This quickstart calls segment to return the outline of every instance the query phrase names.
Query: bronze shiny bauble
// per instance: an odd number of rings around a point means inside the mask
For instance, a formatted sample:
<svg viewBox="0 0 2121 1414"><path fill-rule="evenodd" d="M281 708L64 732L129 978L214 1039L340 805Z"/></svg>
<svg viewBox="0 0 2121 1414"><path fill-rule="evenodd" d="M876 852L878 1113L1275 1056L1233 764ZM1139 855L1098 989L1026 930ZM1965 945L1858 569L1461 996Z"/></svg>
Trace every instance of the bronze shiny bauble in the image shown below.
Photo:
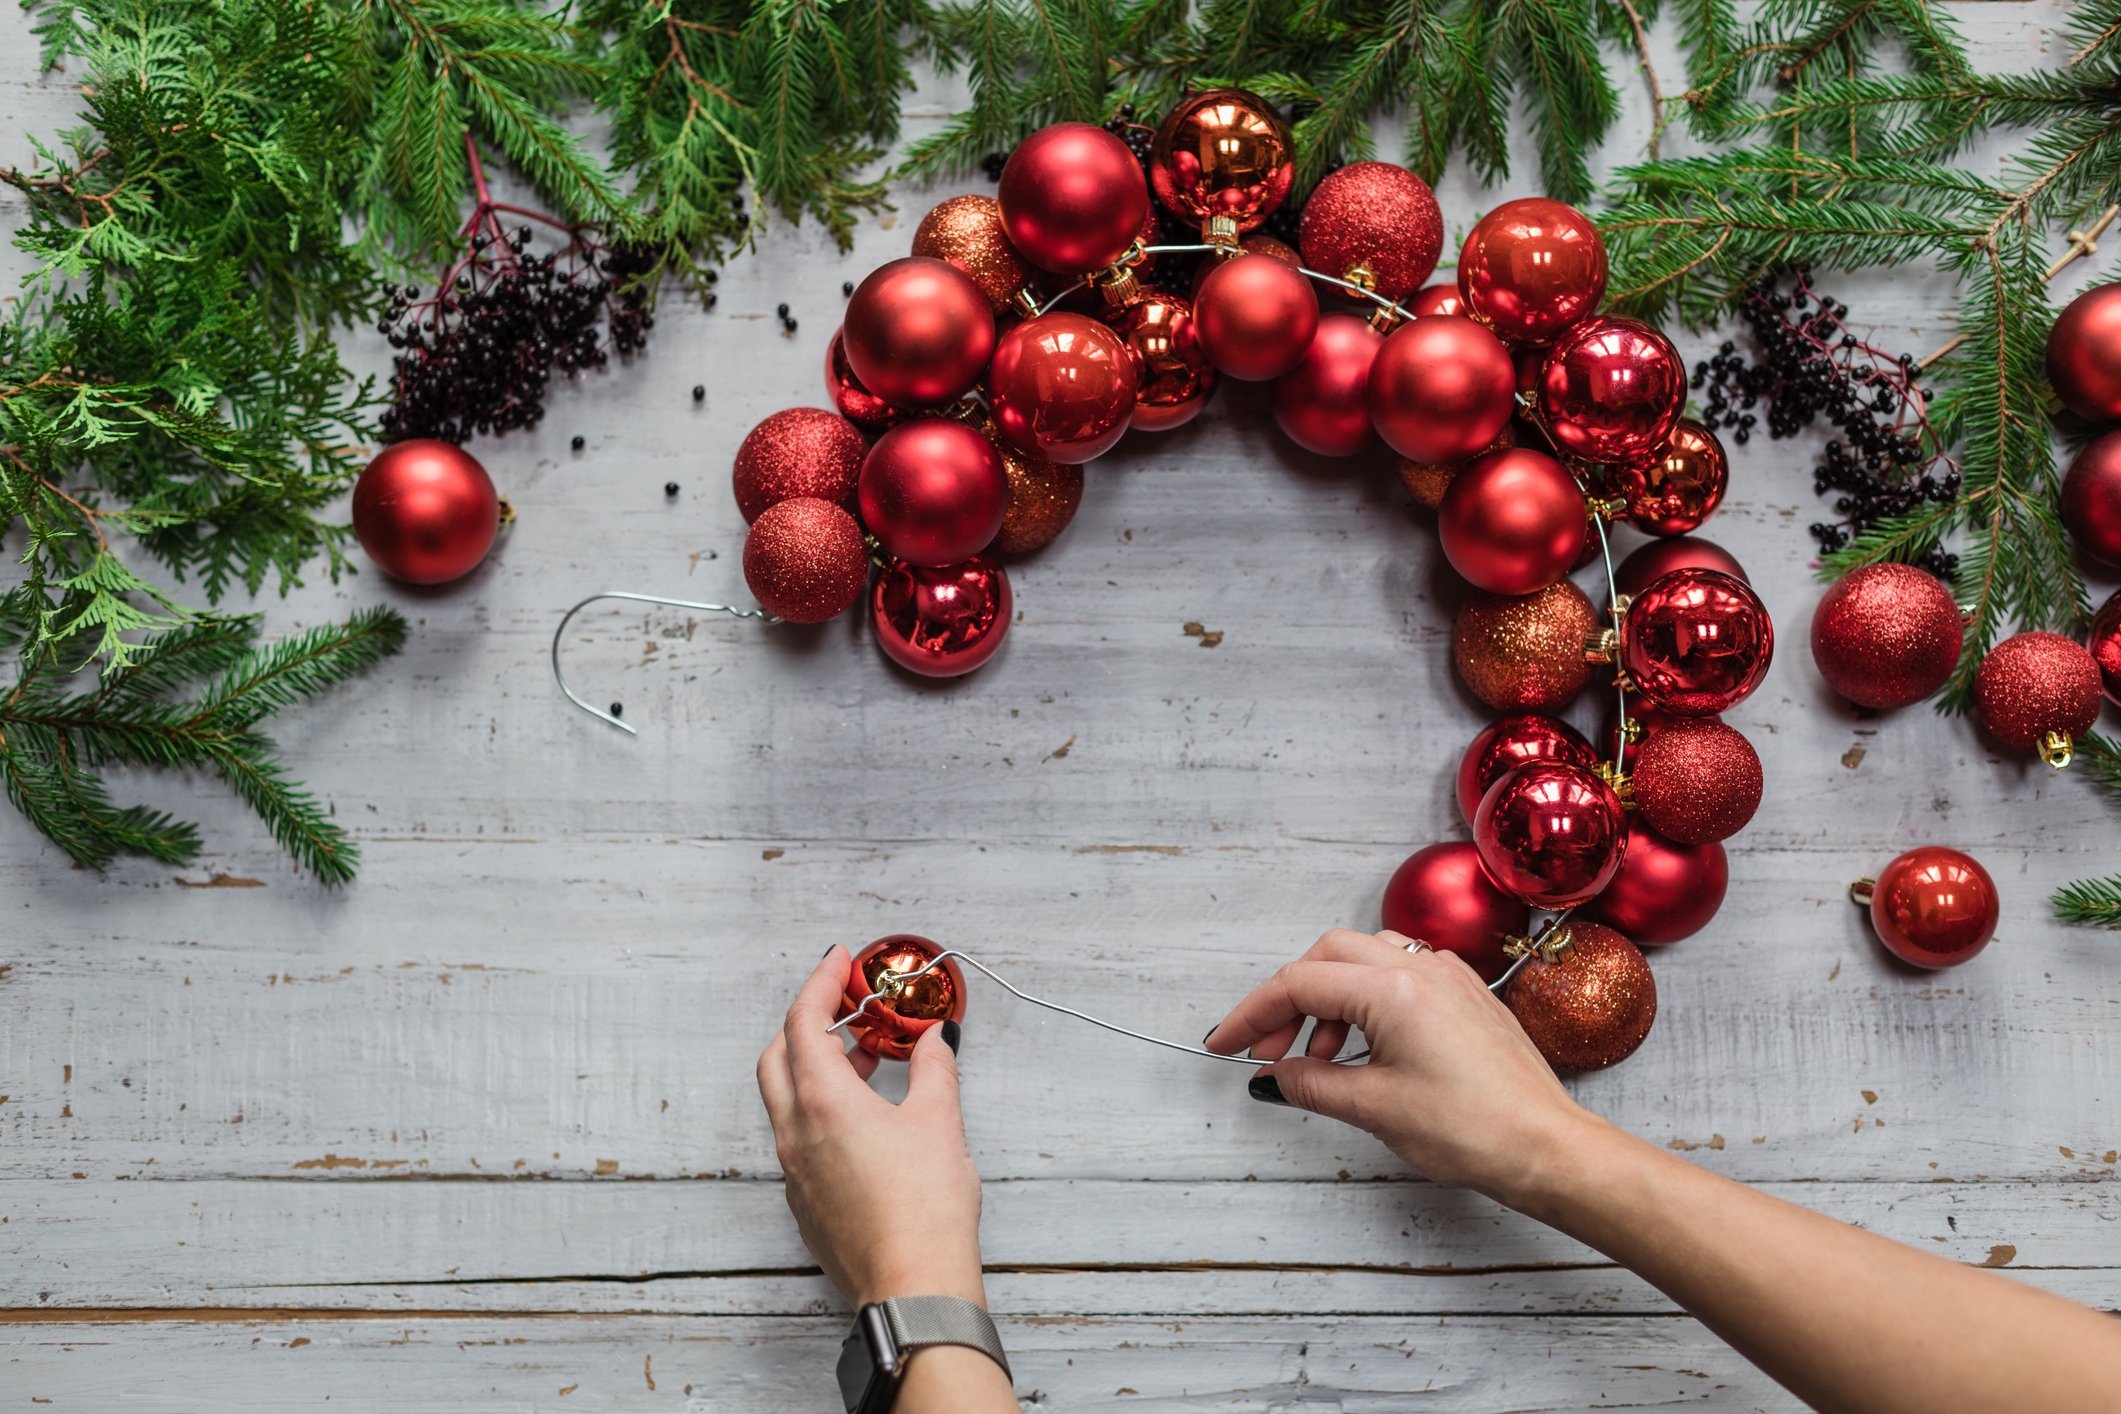
<svg viewBox="0 0 2121 1414"><path fill-rule="evenodd" d="M910 254L944 260L963 271L981 291L997 314L1014 309L1017 294L1030 282L1032 267L1010 242L1002 225L999 201L983 195L963 195L940 202L924 216L915 233Z"/></svg>
<svg viewBox="0 0 2121 1414"><path fill-rule="evenodd" d="M1189 422L1198 414L1216 387L1218 375L1201 347L1190 303L1173 295L1152 291L1106 319L1123 340L1135 364L1136 398L1130 424L1135 429L1153 432L1169 430Z"/></svg>
<svg viewBox="0 0 2121 1414"><path fill-rule="evenodd" d="M1692 845L1723 840L1743 829L1758 809L1765 781L1757 754L1743 734L1719 721L1683 718L1672 721L1642 739L1635 754L1631 777L1634 805L1648 823L1667 838L1681 844Z"/></svg>
<svg viewBox="0 0 2121 1414"><path fill-rule="evenodd" d="M1620 665L1650 700L1682 716L1706 716L1721 713L1751 694L1764 678L1773 658L1774 626L1762 602L1747 584L1714 570L1689 568L1671 571L1646 587L1629 605L1620 626Z"/></svg>
<svg viewBox="0 0 2121 1414"><path fill-rule="evenodd" d="M1655 536L1670 537L1691 533L1718 507L1727 489L1729 465L1726 451L1712 430L1696 421L1682 417L1662 451L1616 468L1612 478L1612 490L1627 501L1627 519L1638 529Z"/></svg>
<svg viewBox="0 0 2121 1414"><path fill-rule="evenodd" d="M870 595L872 624L880 649L901 666L921 676L939 678L957 677L971 672L989 660L1005 641L1012 617L1012 594L1005 569L984 553L958 564L928 569L896 561L878 572Z"/></svg>
<svg viewBox="0 0 2121 1414"><path fill-rule="evenodd" d="M1121 336L1105 324L1081 315L1056 311L1029 319L1008 331L996 348L986 385L994 422L1002 436L1022 450L1053 461L1079 465L1107 451L1126 431L1137 400L1136 364Z"/></svg>
<svg viewBox="0 0 2121 1414"><path fill-rule="evenodd" d="M1364 320L1348 314L1324 314L1303 359L1274 383L1273 414L1283 433L1304 449L1326 456L1352 456L1372 446L1378 438L1368 410L1367 391L1370 371L1384 338Z"/></svg>
<svg viewBox="0 0 2121 1414"><path fill-rule="evenodd" d="M1493 783L1483 798L1473 824L1474 840L1488 874L1498 886L1535 909L1560 910L1591 899L1607 885L1620 865L1626 846L1626 812L1612 786L1587 767L1546 759L1517 768Z"/></svg>
<svg viewBox="0 0 2121 1414"><path fill-rule="evenodd" d="M2100 708L2102 682L2098 665L2084 647L2060 634L2026 631L2003 641L1985 655L1975 677L1973 695L1977 716L1987 731L2015 750L2036 753L2056 766L2066 764L2071 745L2095 724Z"/></svg>
<svg viewBox="0 0 2121 1414"><path fill-rule="evenodd" d="M491 478L476 459L453 443L429 439L411 439L390 445L369 462L355 483L350 514L355 534L367 556L386 574L411 584L434 585L458 579L476 567L491 550L500 526L500 502Z"/></svg>
<svg viewBox="0 0 2121 1414"><path fill-rule="evenodd" d="M1578 730L1556 718L1542 714L1524 713L1507 716L1489 725L1473 738L1460 760L1456 778L1456 797L1462 816L1470 826L1489 787L1510 771L1537 760L1556 760L1588 768L1598 763L1595 751Z"/></svg>
<svg viewBox="0 0 2121 1414"><path fill-rule="evenodd" d="M1412 320L1389 335L1373 366L1368 392L1371 416L1382 438L1398 454L1418 462L1451 463L1466 461L1491 444L1508 425L1515 402L1514 372L1507 349L1488 331L1460 315L1436 315Z"/></svg>
<svg viewBox="0 0 2121 1414"><path fill-rule="evenodd" d="M1956 668L1963 645L1962 615L1948 590L1934 576L1908 564L1887 562L1858 568L1829 588L1815 611L1809 634L1814 661L1830 688L1857 705L1885 711L1904 706L1938 691Z"/></svg>
<svg viewBox="0 0 2121 1414"><path fill-rule="evenodd" d="M1299 226L1299 245L1306 266L1322 274L1364 286L1394 302L1417 289L1434 270L1443 239L1443 218L1432 189L1420 177L1394 164L1364 160L1343 166L1320 181L1304 206Z"/></svg>
<svg viewBox="0 0 2121 1414"><path fill-rule="evenodd" d="M769 415L748 434L735 456L732 479L735 501L748 524L772 504L798 496L809 496L830 501L851 512L856 509L855 491L868 445L858 428L841 416L817 408L791 408Z"/></svg>
<svg viewBox="0 0 2121 1414"><path fill-rule="evenodd" d="M2109 701L2121 706L2121 589L2110 596L2093 617L2087 636L2086 647L2100 670L2104 692Z"/></svg>
<svg viewBox="0 0 2121 1414"><path fill-rule="evenodd" d="M850 1015L873 993L881 993L846 1029L864 1050L888 1059L907 1060L922 1033L946 1020L961 1022L966 1011L966 979L953 958L931 972L900 985L895 976L915 973L947 950L927 938L902 933L877 940L854 955L835 1020Z"/></svg>
<svg viewBox="0 0 2121 1414"><path fill-rule="evenodd" d="M768 507L753 523L744 543L742 566L747 585L766 611L794 623L820 623L838 615L860 598L867 578L868 559L860 527L851 514L832 502L800 496Z"/></svg>
<svg viewBox="0 0 2121 1414"><path fill-rule="evenodd" d="M1170 110L1156 133L1148 168L1153 193L1170 211L1199 225L1205 240L1213 217L1229 217L1239 233L1250 231L1277 209L1288 194L1294 175L1295 145L1286 123L1265 100L1238 88L1221 88L1190 95Z"/></svg>
<svg viewBox="0 0 2121 1414"><path fill-rule="evenodd" d="M1468 312L1508 340L1543 343L1594 313L1606 287L1607 255L1594 223L1578 209L1546 198L1526 198L1503 203L1481 219L1465 239L1456 278Z"/></svg>
<svg viewBox="0 0 2121 1414"><path fill-rule="evenodd" d="M2102 284L2076 297L2061 313L2051 331L2046 350L2046 368L2054 391L2073 413L2095 423L2121 422L2121 282Z"/></svg>
<svg viewBox="0 0 2121 1414"><path fill-rule="evenodd" d="M1587 524L1585 498L1576 481L1552 458L1530 449L1514 448L1479 457L1454 476L1438 510L1438 539L1453 568L1476 587L1496 594L1527 595L1548 587L1567 573L1584 544Z"/></svg>
<svg viewBox="0 0 2121 1414"><path fill-rule="evenodd" d="M1929 970L1961 965L1981 952L1992 938L2000 918L2000 899L1993 879L1977 861L1958 850L1929 845L1903 853L1888 864L1871 886L1870 912L1873 925L1885 947L1903 962Z"/></svg>
<svg viewBox="0 0 2121 1414"><path fill-rule="evenodd" d="M886 402L867 389L854 374L845 352L843 330L836 329L828 346L825 364L825 379L827 390L838 412L866 434L873 436L906 419L911 414Z"/></svg>
<svg viewBox="0 0 2121 1414"><path fill-rule="evenodd" d="M1523 933L1530 915L1525 905L1496 887L1481 865L1476 847L1463 841L1430 845L1410 856L1397 868L1386 885L1381 906L1382 928L1429 944L1436 950L1454 953L1490 983L1509 965L1502 949L1506 936Z"/></svg>
<svg viewBox="0 0 2121 1414"><path fill-rule="evenodd" d="M1038 130L1012 149L996 187L1004 228L1011 242L1031 263L1052 272L1070 275L1096 271L1117 261L1135 241L1149 212L1149 195L1143 171L1124 141L1088 123L1062 122Z"/></svg>
<svg viewBox="0 0 2121 1414"><path fill-rule="evenodd" d="M936 408L955 401L975 385L997 342L993 311L980 287L953 264L927 257L908 257L885 263L865 278L849 299L842 328L843 345L853 372L863 385L892 406L908 409Z"/></svg>
<svg viewBox="0 0 2121 1414"><path fill-rule="evenodd" d="M1575 698L1589 680L1592 666L1585 661L1584 646L1598 621L1589 599L1570 581L1562 580L1535 594L1517 597L1475 591L1468 593L1453 623L1452 663L1468 689L1493 708L1516 711L1545 711L1559 708Z"/></svg>
<svg viewBox="0 0 2121 1414"><path fill-rule="evenodd" d="M1660 331L1638 320L1600 315L1570 327L1556 338L1541 370L1538 387L1541 412L1547 432L1564 452L1593 462L1626 463L1646 457L1665 446L1679 421L1686 399L1688 373L1676 349Z"/></svg>
<svg viewBox="0 0 2121 1414"><path fill-rule="evenodd" d="M1557 1072L1582 1073L1604 1069L1629 1057L1647 1037L1657 1014L1657 993L1653 975L1639 949L1623 935L1602 924L1572 921L1567 926L1571 946L1561 959L1551 964L1537 957L1527 962L1504 988L1504 1000L1540 1053Z"/></svg>

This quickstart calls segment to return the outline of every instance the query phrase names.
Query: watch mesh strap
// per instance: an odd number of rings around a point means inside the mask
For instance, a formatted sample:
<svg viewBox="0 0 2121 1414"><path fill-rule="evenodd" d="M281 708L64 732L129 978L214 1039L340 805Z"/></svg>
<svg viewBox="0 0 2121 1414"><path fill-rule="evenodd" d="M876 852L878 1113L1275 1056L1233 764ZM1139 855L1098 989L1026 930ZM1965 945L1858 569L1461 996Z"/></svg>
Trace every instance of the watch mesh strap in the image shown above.
<svg viewBox="0 0 2121 1414"><path fill-rule="evenodd" d="M936 1295L892 1298L880 1303L895 1345L907 1352L927 1345L950 1344L971 1347L991 1357L1009 1376L1010 1368L996 1328L988 1313L972 1302L955 1296Z"/></svg>

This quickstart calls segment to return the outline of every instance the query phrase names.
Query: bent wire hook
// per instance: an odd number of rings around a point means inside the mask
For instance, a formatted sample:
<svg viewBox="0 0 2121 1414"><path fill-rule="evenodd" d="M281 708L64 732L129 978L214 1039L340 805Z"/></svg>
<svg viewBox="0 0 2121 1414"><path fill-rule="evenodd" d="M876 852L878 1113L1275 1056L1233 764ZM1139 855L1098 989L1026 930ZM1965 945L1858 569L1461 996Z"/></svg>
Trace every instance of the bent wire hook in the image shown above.
<svg viewBox="0 0 2121 1414"><path fill-rule="evenodd" d="M561 667L560 648L563 634L574 616L590 604L605 599L616 599L703 612L718 613L737 618L754 618L770 624L782 621L762 608L747 610L725 605L675 599L622 591L604 591L585 598L567 610L555 631L551 649L551 664L554 680L567 699L583 711L631 735L638 735L637 729L610 713L600 710L576 694L566 681Z"/></svg>

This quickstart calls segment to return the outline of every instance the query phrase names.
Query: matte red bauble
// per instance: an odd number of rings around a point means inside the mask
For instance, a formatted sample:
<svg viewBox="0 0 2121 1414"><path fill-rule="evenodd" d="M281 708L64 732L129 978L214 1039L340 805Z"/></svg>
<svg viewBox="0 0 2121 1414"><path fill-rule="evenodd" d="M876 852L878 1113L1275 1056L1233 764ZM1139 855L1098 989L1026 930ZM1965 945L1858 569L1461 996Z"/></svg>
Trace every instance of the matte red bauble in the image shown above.
<svg viewBox="0 0 2121 1414"><path fill-rule="evenodd" d="M1533 957L1513 976L1502 997L1538 1050L1556 1072L1581 1073L1604 1069L1629 1057L1647 1037L1657 1014L1655 979L1640 950L1623 935L1601 924L1572 922L1567 925L1571 946L1556 963Z"/></svg>
<svg viewBox="0 0 2121 1414"><path fill-rule="evenodd" d="M1149 212L1149 195L1141 167L1122 139L1088 123L1062 122L1036 131L1015 147L1004 166L997 191L1004 229L1012 243L1036 266L1061 274L1083 274L1115 263L1134 242Z"/></svg>
<svg viewBox="0 0 2121 1414"><path fill-rule="evenodd" d="M732 485L738 506L748 524L772 504L798 496L809 496L830 501L852 512L856 507L856 488L868 445L857 427L841 416L817 408L791 408L769 415L748 434L735 456Z"/></svg>
<svg viewBox="0 0 2121 1414"><path fill-rule="evenodd" d="M1300 362L1314 337L1319 319L1318 299L1310 281L1288 265L1268 254L1246 253L1218 264L1201 283L1194 307L1198 338L1211 364L1230 377L1248 381L1265 381L1277 378Z"/></svg>
<svg viewBox="0 0 2121 1414"><path fill-rule="evenodd" d="M2110 565L2121 565L2121 431L2108 433L2089 444L2073 461L2061 486L2060 513L2064 525L2087 554Z"/></svg>
<svg viewBox="0 0 2121 1414"><path fill-rule="evenodd" d="M961 676L981 666L999 649L1009 630L1013 601L1008 577L999 563L985 554L957 564L932 569L895 562L878 573L871 594L871 619L880 648L899 665L923 676L941 678Z"/></svg>
<svg viewBox="0 0 2121 1414"><path fill-rule="evenodd" d="M2000 899L1993 879L1975 859L1954 849L1932 846L1913 849L1893 859L1871 885L1870 912L1873 925L1886 948L1902 961L1920 968L1939 969L1958 965L1976 956L1990 942L2000 918Z"/></svg>
<svg viewBox="0 0 2121 1414"><path fill-rule="evenodd" d="M491 550L500 525L500 502L490 477L476 459L453 443L429 439L411 439L388 446L367 465L354 486L351 513L355 534L369 558L387 575L412 584L431 585L452 581L472 571Z"/></svg>
<svg viewBox="0 0 2121 1414"><path fill-rule="evenodd" d="M2070 410L2092 422L2121 422L2121 282L2100 285L2076 297L2062 312L2051 331L2046 350L2046 366L2053 389Z"/></svg>
<svg viewBox="0 0 2121 1414"><path fill-rule="evenodd" d="M1748 583L1750 578L1734 557L1712 542L1692 535L1654 541L1639 547L1623 559L1614 570L1618 593L1632 596L1640 593L1652 582L1675 569L1699 567L1718 571Z"/></svg>
<svg viewBox="0 0 2121 1414"><path fill-rule="evenodd" d="M1394 302L1417 289L1433 272L1442 247L1443 219L1433 191L1421 178L1395 164L1369 161L1347 164L1321 180L1305 204L1300 221L1298 243L1306 265L1319 273L1363 286Z"/></svg>
<svg viewBox="0 0 2121 1414"><path fill-rule="evenodd" d="M1772 662L1774 635L1772 621L1757 595L1743 582L1714 570L1690 568L1672 571L1654 581L1631 601L1620 628L1620 664L1650 700L1682 716L1706 716L1723 712L1755 691Z"/></svg>
<svg viewBox="0 0 2121 1414"><path fill-rule="evenodd" d="M1457 283L1470 313L1508 340L1539 343L1593 314L1604 292L1608 269L1605 249L1594 224L1584 213L1563 203L1542 198L1526 198L1504 203L1478 221L1462 246Z"/></svg>
<svg viewBox="0 0 2121 1414"><path fill-rule="evenodd" d="M862 521L890 556L923 566L951 565L984 550L999 530L1007 507L1008 488L1002 461L986 438L972 428L955 420L929 417L912 420L884 434L869 451L860 476L858 496Z"/></svg>
<svg viewBox="0 0 2121 1414"><path fill-rule="evenodd" d="M1612 476L1612 490L1627 501L1627 519L1638 529L1655 536L1678 536L1696 529L1720 504L1728 483L1728 458L1720 441L1706 425L1682 417L1663 450L1618 468Z"/></svg>
<svg viewBox="0 0 2121 1414"><path fill-rule="evenodd" d="M1598 621L1589 600L1572 582L1564 579L1533 595L1507 596L1475 591L1468 594L1453 624L1452 663L1468 689L1488 705L1504 710L1550 710L1568 704L1589 680L1591 670L1582 647Z"/></svg>
<svg viewBox="0 0 2121 1414"><path fill-rule="evenodd" d="M1698 933L1718 912L1727 892L1729 871L1724 845L1714 841L1684 846L1662 836L1639 819L1631 823L1627 849L1621 868L1605 890L1587 906L1591 917L1614 927L1640 946L1665 945Z"/></svg>
<svg viewBox="0 0 2121 1414"><path fill-rule="evenodd" d="M1388 336L1373 369L1369 388L1370 414L1384 440L1400 455L1425 464L1463 462L1488 446L1508 425L1515 402L1514 374L1508 352L1491 333L1461 315L1436 315L1414 319Z"/></svg>
<svg viewBox="0 0 2121 1414"><path fill-rule="evenodd" d="M1585 767L1594 766L1598 760L1590 744L1576 729L1554 717L1524 712L1501 718L1477 734L1461 757L1456 779L1456 797L1462 815L1470 826L1489 787L1510 771L1539 760L1554 760Z"/></svg>
<svg viewBox="0 0 2121 1414"><path fill-rule="evenodd" d="M840 506L814 498L800 497L776 503L760 514L744 541L742 565L748 588L770 614L794 623L818 623L837 616L860 598L867 578L868 559L859 524Z"/></svg>
<svg viewBox="0 0 2121 1414"><path fill-rule="evenodd" d="M1543 761L1520 767L1497 781L1484 796L1474 821L1474 838L1487 873L1502 889L1535 908L1557 910L1588 900L1604 889L1619 867L1626 848L1626 815L1618 797L1607 782L1587 768L1558 761Z"/></svg>
<svg viewBox="0 0 2121 1414"><path fill-rule="evenodd" d="M1811 627L1811 648L1818 670L1833 690L1857 705L1886 711L1918 701L1941 688L1958 663L1963 643L1962 617L1948 590L1932 575L1904 563L1880 563L1856 569L1829 588L1815 612Z"/></svg>
<svg viewBox="0 0 2121 1414"><path fill-rule="evenodd" d="M2087 636L2086 647L2100 670L2104 693L2109 700L2121 706L2121 590L2116 590L2094 616Z"/></svg>
<svg viewBox="0 0 2121 1414"><path fill-rule="evenodd" d="M1512 448L1479 458L1456 473L1438 509L1438 538L1454 570L1480 589L1507 595L1530 594L1551 585L1567 572L1583 544L1587 513L1584 495L1573 478L1552 458L1530 449Z"/></svg>
<svg viewBox="0 0 2121 1414"><path fill-rule="evenodd" d="M863 386L892 406L910 409L933 408L953 402L974 386L996 345L994 314L983 292L963 271L944 261L916 255L885 263L864 279L848 302L841 335L850 367Z"/></svg>
<svg viewBox="0 0 2121 1414"><path fill-rule="evenodd" d="M1081 464L1109 449L1125 433L1137 402L1136 364L1121 336L1103 323L1078 314L1055 312L1031 318L1009 330L996 348L986 385L993 418L1002 436L1024 451L1060 463Z"/></svg>
<svg viewBox="0 0 2121 1414"><path fill-rule="evenodd" d="M1641 743L1674 722L1689 721L1721 722L1719 717L1693 718L1678 716L1652 704L1637 691L1629 690L1626 694L1628 719L1637 725L1633 741L1622 741L1619 731L1619 703L1610 697L1603 713L1597 741L1606 758L1617 762L1624 773L1632 773Z"/></svg>
<svg viewBox="0 0 2121 1414"><path fill-rule="evenodd" d="M1743 734L1719 721L1681 718L1671 721L1639 742L1631 775L1633 803L1646 821L1665 837L1680 844L1692 845L1725 839L1743 829L1758 809L1765 779L1757 754Z"/></svg>
<svg viewBox="0 0 2121 1414"><path fill-rule="evenodd" d="M1505 937L1523 933L1530 917L1526 905L1497 888L1482 866L1476 846L1466 842L1446 842L1432 845L1408 857L1395 871L1385 887L1381 911L1383 928L1430 944L1435 950L1455 953L1488 982L1500 976L1509 963L1502 950Z"/></svg>
<svg viewBox="0 0 2121 1414"><path fill-rule="evenodd" d="M1238 88L1202 91L1184 99L1167 113L1153 141L1148 174L1153 192L1168 210L1197 224L1206 240L1213 218L1227 217L1239 233L1250 231L1276 210L1288 194L1294 175L1295 144L1286 123L1265 100Z"/></svg>
<svg viewBox="0 0 2121 1414"><path fill-rule="evenodd" d="M916 972L947 951L941 945L918 935L900 934L877 940L854 955L835 1020L851 1015L871 993L879 994L846 1029L863 1049L886 1059L907 1060L922 1033L946 1020L961 1022L966 1012L967 991L964 977L954 958L911 982L897 983L895 977Z"/></svg>
<svg viewBox="0 0 2121 1414"><path fill-rule="evenodd" d="M907 411L894 407L872 393L855 375L845 353L843 329L836 329L828 346L825 363L825 382L828 393L837 411L866 434L875 435L911 415Z"/></svg>
<svg viewBox="0 0 2121 1414"><path fill-rule="evenodd" d="M1135 366L1137 393L1130 424L1135 429L1152 432L1170 430L1193 420L1215 389L1218 376L1200 345L1190 303L1175 296L1151 290L1107 319L1126 345Z"/></svg>
<svg viewBox="0 0 2121 1414"><path fill-rule="evenodd" d="M1016 297L1031 280L1031 267L1009 240L1002 224L999 202L984 195L963 195L940 202L923 217L914 235L910 254L945 260L971 277L998 315L1015 307Z"/></svg>
<svg viewBox="0 0 2121 1414"><path fill-rule="evenodd" d="M2068 763L2073 742L2091 728L2098 716L2103 685L2097 664L2083 646L2061 635L2047 632L2018 633L1989 651L1976 672L1973 688L1974 705L1981 724L1998 739L2017 750L2036 753L2057 768Z"/></svg>
<svg viewBox="0 0 2121 1414"><path fill-rule="evenodd" d="M1412 318L1436 315L1460 315L1466 313L1461 295L1455 284L1447 283L1423 287L1402 304Z"/></svg>
<svg viewBox="0 0 2121 1414"><path fill-rule="evenodd" d="M1273 405L1275 419L1285 434L1305 449L1327 456L1351 456L1375 444L1377 435L1369 414L1367 394L1370 371L1385 338L1365 321L1350 314L1333 313L1322 316L1311 344L1298 365L1275 381Z"/></svg>
<svg viewBox="0 0 2121 1414"><path fill-rule="evenodd" d="M1546 430L1563 452L1595 462L1626 463L1642 459L1662 448L1670 440L1686 401L1687 371L1675 347L1660 331L1638 320L1605 315L1582 321L1557 337L1542 368L1538 390Z"/></svg>

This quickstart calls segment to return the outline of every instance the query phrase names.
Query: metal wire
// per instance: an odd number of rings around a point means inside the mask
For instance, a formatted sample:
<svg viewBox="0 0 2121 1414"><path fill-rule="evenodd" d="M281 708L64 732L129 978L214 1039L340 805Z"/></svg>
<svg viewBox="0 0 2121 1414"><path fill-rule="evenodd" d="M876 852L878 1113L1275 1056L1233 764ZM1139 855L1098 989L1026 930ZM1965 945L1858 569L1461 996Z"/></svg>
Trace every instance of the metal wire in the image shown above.
<svg viewBox="0 0 2121 1414"><path fill-rule="evenodd" d="M1299 273L1355 293L1374 302L1400 319L1411 318L1406 310L1396 303L1363 286L1299 266ZM1143 256L1163 254L1215 251L1221 248L1211 244L1192 245L1162 245L1142 247ZM1095 283L1093 278L1085 277L1056 295L1037 310L1041 315L1050 312L1075 292Z"/></svg>
<svg viewBox="0 0 2121 1414"><path fill-rule="evenodd" d="M605 591L585 598L567 610L555 631L551 648L551 666L554 680L568 700L583 711L631 735L638 735L636 729L610 713L598 709L575 693L566 681L561 667L560 648L563 634L574 616L591 603L606 599L616 599L698 611L724 614L737 618L756 618L768 623L782 622L762 608L747 610L724 605L674 599L622 591Z"/></svg>

